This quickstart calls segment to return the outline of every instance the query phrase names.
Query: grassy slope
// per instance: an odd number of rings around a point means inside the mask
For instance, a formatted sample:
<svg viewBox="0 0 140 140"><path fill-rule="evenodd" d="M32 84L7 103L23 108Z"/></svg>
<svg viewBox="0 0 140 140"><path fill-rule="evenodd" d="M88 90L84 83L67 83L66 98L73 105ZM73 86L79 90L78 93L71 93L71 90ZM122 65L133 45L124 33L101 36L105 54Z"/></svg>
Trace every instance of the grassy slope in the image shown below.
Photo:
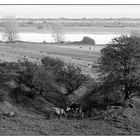
<svg viewBox="0 0 140 140"><path fill-rule="evenodd" d="M3 116L0 115L0 124L1 122L0 129L0 135L140 135L140 118L139 120L140 113L138 113L138 111L136 116L135 116L130 113L129 114L129 118L120 119L118 122L113 121L109 120L99 119L93 118L89 119L85 118L85 119L78 120L70 119L72 120L64 119L59 119L55 118L51 119L46 119L46 118L45 114L37 112L33 109L39 102L35 101L35 105L31 99L26 105L18 106L15 105L14 107L17 107L18 112L18 116L11 118ZM45 107L49 109L52 107L46 104ZM137 111L140 109L140 108L136 108L138 109ZM140 105L138 101L137 104L139 104ZM1 105L0 103L0 107L1 109Z"/></svg>
<svg viewBox="0 0 140 140"><path fill-rule="evenodd" d="M0 135L121 135L125 132L123 132L117 128L116 128L105 122L101 120L91 120L87 119L81 120L73 120L57 119L53 119L47 120L44 118L39 117L39 116L27 114L24 113L24 115L14 118L1 118L1 122L0 129L1 127Z"/></svg>
<svg viewBox="0 0 140 140"><path fill-rule="evenodd" d="M23 56L28 56L29 58L30 59L35 61L35 60L44 56L45 55L53 57L57 57L65 61L66 62L70 62L75 63L75 64L80 66L85 73L89 73L92 74L92 72L90 68L88 68L88 63L90 64L96 61L100 54L99 50L104 47L104 45L92 46L82 46L81 50L79 45L55 44L46 44L28 43L9 44L4 43L0 43L0 58L1 60L12 61L16 61L21 58L25 57ZM91 49L88 48L92 47L91 48Z"/></svg>
<svg viewBox="0 0 140 140"><path fill-rule="evenodd" d="M139 108L140 104L137 100L137 116L131 116L125 120L122 120L118 123L111 121L88 119L80 120L71 120L61 119L63 120L55 119L46 119L45 111L50 110L52 106L51 107L49 103L41 104L42 102L43 101L35 100L37 101L27 100L23 100L26 101L22 106L18 106L14 104L14 108L17 108L18 115L14 118L10 118L6 117L0 115L0 135L138 135L140 134L139 113ZM93 56L89 55L89 51L82 50L76 49L67 49L63 48L58 45L54 44L55 45L43 44L29 44L25 43L10 45L12 44L5 44L1 43L0 46L0 55L1 59L4 59L8 61L12 61L25 55L30 57L33 56L35 60L35 58L42 57L43 54L39 50L47 51L48 55L56 57L60 57L62 59L66 61L70 61L70 58L74 57L76 57L81 58L77 60L74 58L74 61L82 63L85 67L85 69L89 71L89 70L86 65L87 63L92 62L94 61L92 60L96 60L99 55L99 51L95 51L93 48ZM4 85L3 87L2 80L0 85L1 89L0 92L5 92L8 96L8 91ZM3 107L4 108L2 104L0 102L0 111ZM41 105L41 106L42 112L39 107L37 107ZM11 46L15 47L14 48L14 49L10 47ZM9 98L7 101L10 102Z"/></svg>

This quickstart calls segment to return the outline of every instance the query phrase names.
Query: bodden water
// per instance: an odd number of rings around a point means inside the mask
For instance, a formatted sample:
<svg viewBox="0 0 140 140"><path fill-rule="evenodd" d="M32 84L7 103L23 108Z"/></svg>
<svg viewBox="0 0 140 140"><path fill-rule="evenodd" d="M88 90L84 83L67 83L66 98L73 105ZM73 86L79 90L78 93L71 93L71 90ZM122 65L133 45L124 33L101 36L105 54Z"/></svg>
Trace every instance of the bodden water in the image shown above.
<svg viewBox="0 0 140 140"><path fill-rule="evenodd" d="M67 41L78 41L83 40L81 39L85 36L87 36L95 40L96 44L105 44L110 42L112 38L120 36L120 34L65 34L64 36L64 40ZM54 38L52 38L52 34L35 33L28 32L26 33L19 33L18 36L18 40L22 41L33 42L41 42L45 41L49 43L52 42L54 42ZM1 32L0 35L0 40L1 40L5 41L2 36L3 36Z"/></svg>

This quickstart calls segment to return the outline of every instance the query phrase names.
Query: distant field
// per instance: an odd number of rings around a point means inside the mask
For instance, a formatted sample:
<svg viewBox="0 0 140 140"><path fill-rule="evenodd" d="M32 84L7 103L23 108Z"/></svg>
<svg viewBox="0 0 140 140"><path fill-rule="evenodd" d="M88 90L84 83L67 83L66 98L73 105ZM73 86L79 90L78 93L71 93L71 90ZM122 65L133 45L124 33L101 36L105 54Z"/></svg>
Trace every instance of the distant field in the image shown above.
<svg viewBox="0 0 140 140"><path fill-rule="evenodd" d="M103 33L124 34L129 33L133 30L135 30L140 31L140 19L136 19L132 18L128 19L123 18L121 19L95 19L63 19L59 18L61 19L17 19L16 21L19 32L33 32L46 33L50 33L53 26L56 24L56 25L60 23L63 27L63 31L66 33L92 33ZM0 19L0 32L4 31L3 30L4 20Z"/></svg>
<svg viewBox="0 0 140 140"><path fill-rule="evenodd" d="M23 56L28 56L30 60L36 61L36 60L41 58L44 55L55 57L58 57L63 60L67 62L75 63L76 65L80 66L85 73L93 73L89 67L89 64L95 63L99 57L100 55L100 51L105 45L85 46L80 47L79 45L61 44L55 44L27 43L9 44L1 43L0 46L0 58L3 62L3 60L10 61L16 61L19 59L25 57ZM59 20L63 26L63 31L61 31L65 34L117 34L121 35L122 34L128 34L134 31L140 32L140 19L127 19L124 18L120 19L16 19L18 32L44 33L49 34L53 31L52 30L53 25L58 23ZM2 32L4 23L3 20L0 20L0 32ZM32 37L35 38L35 36Z"/></svg>
<svg viewBox="0 0 140 140"><path fill-rule="evenodd" d="M24 56L28 56L30 61L38 61L44 56L49 56L59 58L66 62L70 62L75 64L81 67L84 73L90 74L92 75L93 73L90 67L88 67L89 64L96 63L96 62L100 55L100 48L101 50L104 46L105 45L88 46L84 46L80 48L80 46L76 45L69 45L61 44L63 45L57 44L51 44L27 43L9 44L4 43L0 43L0 57L1 61L16 61L19 59L23 58ZM89 49L90 48L92 49Z"/></svg>
<svg viewBox="0 0 140 140"><path fill-rule="evenodd" d="M88 34L127 34L132 32L133 31L139 31L140 33L140 27L112 27L94 26L90 27L86 26L82 27L84 26L77 26L73 27L64 27L63 30L64 33L70 33L68 34L72 33L75 34L73 33L81 34L79 33ZM20 32L31 32L35 33L33 32L38 33L48 33L48 34L52 32L53 31L49 28L45 27L43 29L39 29L36 27L19 27L18 30ZM2 30L4 29L0 27L0 32L4 31Z"/></svg>
<svg viewBox="0 0 140 140"><path fill-rule="evenodd" d="M0 79L0 92L6 96L5 100L9 103L11 102L11 104L5 104L2 102L0 102L0 135L77 135L130 135L140 135L140 98L134 98L134 104L135 108L129 108L125 110L116 109L116 112L105 117L102 117L102 115L96 115L92 118L75 119L70 119L64 118L60 119L56 118L52 118L48 119L47 112L51 111L53 105L48 102L43 100L38 97L34 99L20 97L25 99L19 104L12 103L12 101L9 97L9 87L7 83L7 79L12 82L8 72L8 76ZM12 62L17 61L26 57L30 61L40 63L41 58L45 56L53 57L61 59L67 63L71 63L80 67L81 67L83 73L88 74L92 77L96 77L97 75L96 71L91 68L91 65L96 63L101 54L100 55L100 50L105 47L105 44L101 45L81 45L69 43L64 43L60 44L56 43L36 43L26 42L6 43L0 42L0 63L5 61ZM64 21L63 33L81 34L126 34L131 33L132 30L140 31L140 18L135 24L135 21L129 19L128 21L124 19L120 20L109 19L107 20L79 20L70 20ZM19 24L18 29L19 32L46 33L51 33L50 23L43 19L44 20L19 20ZM17 113L16 117L8 117L1 115L5 110L5 113L8 109ZM0 21L0 32L4 31ZM123 115L120 115L120 111L123 111ZM54 95L53 91L48 93ZM49 22L57 22L55 20ZM32 36L34 39L35 37L33 34ZM119 112L119 118L117 114L118 114ZM4 75L2 72L2 76Z"/></svg>

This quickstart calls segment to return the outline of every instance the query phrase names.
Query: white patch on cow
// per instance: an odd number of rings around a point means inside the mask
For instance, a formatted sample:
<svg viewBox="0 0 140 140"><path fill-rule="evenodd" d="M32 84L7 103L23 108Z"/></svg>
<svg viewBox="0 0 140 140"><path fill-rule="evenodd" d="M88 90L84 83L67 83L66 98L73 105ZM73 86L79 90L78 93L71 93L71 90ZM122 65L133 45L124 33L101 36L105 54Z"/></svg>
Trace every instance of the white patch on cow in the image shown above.
<svg viewBox="0 0 140 140"><path fill-rule="evenodd" d="M54 107L53 108L53 109L56 113L58 115L64 115L62 114L66 115L66 114L65 110L60 108Z"/></svg>

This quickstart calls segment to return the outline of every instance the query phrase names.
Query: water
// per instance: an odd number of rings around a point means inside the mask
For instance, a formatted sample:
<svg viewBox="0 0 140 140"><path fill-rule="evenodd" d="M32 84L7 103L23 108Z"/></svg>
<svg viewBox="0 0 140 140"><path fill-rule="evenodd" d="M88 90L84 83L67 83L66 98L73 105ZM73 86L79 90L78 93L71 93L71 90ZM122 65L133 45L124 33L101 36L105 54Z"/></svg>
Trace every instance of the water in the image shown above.
<svg viewBox="0 0 140 140"><path fill-rule="evenodd" d="M81 39L85 36L87 36L95 40L96 44L106 44L110 42L112 38L120 36L120 34L65 34L64 36L64 40L67 41L78 41L83 40ZM34 33L19 33L18 36L19 36L18 40L22 41L33 42L41 42L45 41L51 43L49 42L54 42L54 38L52 38L52 34L35 33ZM0 33L0 40L1 40L5 41L2 36L2 33Z"/></svg>

